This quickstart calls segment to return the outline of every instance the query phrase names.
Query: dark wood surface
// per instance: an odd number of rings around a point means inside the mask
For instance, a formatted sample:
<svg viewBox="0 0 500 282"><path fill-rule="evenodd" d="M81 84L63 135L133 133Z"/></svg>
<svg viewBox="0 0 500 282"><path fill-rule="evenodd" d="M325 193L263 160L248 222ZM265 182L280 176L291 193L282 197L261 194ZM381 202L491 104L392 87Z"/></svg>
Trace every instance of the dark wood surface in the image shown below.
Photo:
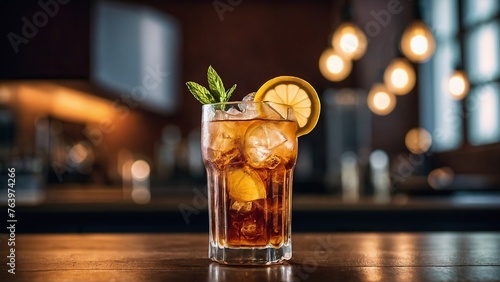
<svg viewBox="0 0 500 282"><path fill-rule="evenodd" d="M451 233L299 233L293 235L293 259L282 265L267 267L239 267L219 265L207 259L207 234L55 234L33 235L18 234L16 240L16 275L8 274L4 262L0 276L0 281L219 281L409 281L500 281L500 232L468 233ZM2 256L5 261L6 245L6 235L1 235Z"/></svg>
<svg viewBox="0 0 500 282"><path fill-rule="evenodd" d="M38 204L23 204L20 200L16 209L17 216L24 223L18 226L18 233L170 233L177 232L186 233L199 232L204 233L208 232L208 217L206 193L202 188L181 187L175 191L152 191L152 201L146 204L137 204L132 201L129 193L125 193L118 187L107 188L92 186L66 186L47 189L46 199ZM426 232L449 231L474 232L483 231L500 231L500 193L470 193L438 197L409 197L401 195L395 196L388 203L378 203L369 198L363 198L354 203L343 202L340 198L332 195L294 194L292 215L294 232L402 232ZM0 209L7 209L5 197L0 203ZM22 191L18 191L18 195L23 195Z"/></svg>

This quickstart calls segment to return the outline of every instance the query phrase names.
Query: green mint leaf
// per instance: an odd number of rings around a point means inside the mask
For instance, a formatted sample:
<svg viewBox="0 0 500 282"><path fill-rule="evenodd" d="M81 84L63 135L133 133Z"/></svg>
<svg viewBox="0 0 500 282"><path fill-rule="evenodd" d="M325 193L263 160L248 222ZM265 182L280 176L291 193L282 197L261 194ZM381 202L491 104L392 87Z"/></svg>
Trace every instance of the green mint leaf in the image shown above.
<svg viewBox="0 0 500 282"><path fill-rule="evenodd" d="M186 85L188 89L193 95L197 100L203 104L208 104L217 102L217 101L213 96L208 89L201 85L195 82L190 81L186 83Z"/></svg>
<svg viewBox="0 0 500 282"><path fill-rule="evenodd" d="M231 88L227 90L225 94L226 100L227 101L229 100L232 94L236 88L237 86L235 83Z"/></svg>
<svg viewBox="0 0 500 282"><path fill-rule="evenodd" d="M209 66L207 73L208 83L210 91L215 98L219 100L219 102L227 102L226 94L224 86L222 80L215 70L212 66Z"/></svg>
<svg viewBox="0 0 500 282"><path fill-rule="evenodd" d="M236 84L226 91L221 78L212 66L209 66L207 73L207 77L209 89L195 82L190 81L186 83L188 89L198 101L204 104L216 103L220 102L224 103L229 101L229 99L236 88ZM224 108L222 105L222 111Z"/></svg>

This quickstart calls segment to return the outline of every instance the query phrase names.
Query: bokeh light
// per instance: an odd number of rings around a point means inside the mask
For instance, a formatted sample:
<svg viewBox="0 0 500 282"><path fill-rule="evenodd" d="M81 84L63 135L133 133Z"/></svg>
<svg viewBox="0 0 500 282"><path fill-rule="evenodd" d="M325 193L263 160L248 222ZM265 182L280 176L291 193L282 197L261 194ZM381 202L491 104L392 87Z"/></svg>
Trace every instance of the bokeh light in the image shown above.
<svg viewBox="0 0 500 282"><path fill-rule="evenodd" d="M73 145L69 152L69 157L73 163L78 164L80 164L86 160L89 154L89 148L81 142L77 143L78 144Z"/></svg>
<svg viewBox="0 0 500 282"><path fill-rule="evenodd" d="M393 92L394 94L401 95L407 94L409 92L414 88L416 81L416 75L414 70L412 66L409 61L404 58L396 58L389 64L384 73L384 82L389 91Z"/></svg>
<svg viewBox="0 0 500 282"><path fill-rule="evenodd" d="M467 76L464 71L456 70L452 75L448 83L448 89L450 93L452 98L459 100L463 99L468 93L469 89L469 84Z"/></svg>
<svg viewBox="0 0 500 282"><path fill-rule="evenodd" d="M325 78L331 81L340 81L346 78L350 73L352 69L352 62L348 59L338 52L331 48L325 50L322 54L319 61L319 67L322 74Z"/></svg>
<svg viewBox="0 0 500 282"><path fill-rule="evenodd" d="M351 22L347 22L340 25L336 30L333 35L332 40L332 45L334 49L339 51L346 59L356 60L360 58L365 54L367 45L367 40L365 34L355 25Z"/></svg>
<svg viewBox="0 0 500 282"><path fill-rule="evenodd" d="M441 189L450 186L453 181L454 177L454 173L452 169L449 167L442 167L433 170L429 173L428 178L428 182L431 187L435 189Z"/></svg>
<svg viewBox="0 0 500 282"><path fill-rule="evenodd" d="M432 144L432 138L430 133L426 130L422 128L413 128L407 132L405 139L405 145L409 151L415 154L422 154L428 151Z"/></svg>
<svg viewBox="0 0 500 282"><path fill-rule="evenodd" d="M140 186L138 187L134 187L131 194L132 200L136 203L141 204L145 204L149 202L151 198L150 189L149 191L148 187Z"/></svg>
<svg viewBox="0 0 500 282"><path fill-rule="evenodd" d="M431 32L425 23L421 21L415 21L408 26L405 30L402 37L401 44L401 49L403 53L407 58L413 62L420 63L426 61L431 57L435 50L435 41L433 36Z"/></svg>
<svg viewBox="0 0 500 282"><path fill-rule="evenodd" d="M379 83L374 85L370 91L367 100L368 106L373 113L383 116L388 114L392 112L395 107L396 103L396 97L389 91L387 89L383 84Z"/></svg>
<svg viewBox="0 0 500 282"><path fill-rule="evenodd" d="M148 163L146 161L142 160L137 160L132 164L131 169L131 174L133 179L138 180L143 180L148 178L150 174L150 167Z"/></svg>

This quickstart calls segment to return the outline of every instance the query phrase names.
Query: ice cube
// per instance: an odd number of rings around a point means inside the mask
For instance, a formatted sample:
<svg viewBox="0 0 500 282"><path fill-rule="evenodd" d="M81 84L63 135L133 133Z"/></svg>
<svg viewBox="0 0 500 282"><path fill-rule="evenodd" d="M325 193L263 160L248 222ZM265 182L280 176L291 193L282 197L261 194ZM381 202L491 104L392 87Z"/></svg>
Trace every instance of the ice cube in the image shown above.
<svg viewBox="0 0 500 282"><path fill-rule="evenodd" d="M208 145L208 147L216 151L225 152L231 149L237 145L237 138L238 138L237 134L238 132L236 124L227 122L212 122L209 126L210 135L211 139Z"/></svg>
<svg viewBox="0 0 500 282"><path fill-rule="evenodd" d="M215 115L213 119L214 120L224 120L226 116L226 113L225 112L220 110L216 110Z"/></svg>
<svg viewBox="0 0 500 282"><path fill-rule="evenodd" d="M226 119L231 120L239 120L243 119L244 115L242 112L237 109L233 107L226 111Z"/></svg>
<svg viewBox="0 0 500 282"><path fill-rule="evenodd" d="M259 105L259 117L261 117L265 119L274 120L284 120L283 116L275 109L277 108L278 104L267 102L266 102ZM280 107L284 107L280 105L279 105Z"/></svg>
<svg viewBox="0 0 500 282"><path fill-rule="evenodd" d="M242 112L249 111L256 111L255 104L251 102L255 101L254 100L256 92L253 92L248 94L242 99L242 103L238 105L240 106L239 107Z"/></svg>
<svg viewBox="0 0 500 282"><path fill-rule="evenodd" d="M244 220L240 231L244 238L248 240L253 240L257 239L263 234L264 230L264 223L252 218L247 218L249 219Z"/></svg>
<svg viewBox="0 0 500 282"><path fill-rule="evenodd" d="M244 214L250 212L252 208L252 202L250 201L246 202L242 202L235 200L234 200L230 208L231 209L241 214Z"/></svg>
<svg viewBox="0 0 500 282"><path fill-rule="evenodd" d="M215 116L215 120L239 120L243 119L242 112L237 109L233 107L232 107L225 111L219 110L217 110Z"/></svg>
<svg viewBox="0 0 500 282"><path fill-rule="evenodd" d="M239 141L238 130L235 123L221 122L211 122L209 128L209 137L208 144L203 141L209 149L209 159L218 164L222 166L229 163L233 159L239 155L239 148L238 150Z"/></svg>
<svg viewBox="0 0 500 282"><path fill-rule="evenodd" d="M246 102L249 101L254 101L255 96L256 92L252 92L248 94L241 100Z"/></svg>
<svg viewBox="0 0 500 282"><path fill-rule="evenodd" d="M247 109L249 110L239 109L243 106L239 103L238 107L234 106L227 106L225 107L230 107L224 111L220 110L216 111L214 120L247 120L256 118L258 116L258 112L252 108Z"/></svg>
<svg viewBox="0 0 500 282"><path fill-rule="evenodd" d="M280 162L280 157L274 153L276 148L287 141L286 137L274 123L257 123L249 128L245 136L245 154L251 166L257 168L267 168L272 169L278 166Z"/></svg>

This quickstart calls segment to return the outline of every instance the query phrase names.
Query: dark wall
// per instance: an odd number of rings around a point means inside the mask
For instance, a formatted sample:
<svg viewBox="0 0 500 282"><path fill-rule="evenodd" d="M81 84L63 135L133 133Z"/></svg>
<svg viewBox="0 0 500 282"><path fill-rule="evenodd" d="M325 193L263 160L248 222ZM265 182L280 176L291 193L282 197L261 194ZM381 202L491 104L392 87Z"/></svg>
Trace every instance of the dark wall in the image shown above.
<svg viewBox="0 0 500 282"><path fill-rule="evenodd" d="M45 78L88 78L90 51L89 47L90 5L89 1L66 0L54 1L39 1L47 5L40 5L35 1L21 1L8 0L2 2L0 12L0 79L11 79L28 78L32 79Z"/></svg>

